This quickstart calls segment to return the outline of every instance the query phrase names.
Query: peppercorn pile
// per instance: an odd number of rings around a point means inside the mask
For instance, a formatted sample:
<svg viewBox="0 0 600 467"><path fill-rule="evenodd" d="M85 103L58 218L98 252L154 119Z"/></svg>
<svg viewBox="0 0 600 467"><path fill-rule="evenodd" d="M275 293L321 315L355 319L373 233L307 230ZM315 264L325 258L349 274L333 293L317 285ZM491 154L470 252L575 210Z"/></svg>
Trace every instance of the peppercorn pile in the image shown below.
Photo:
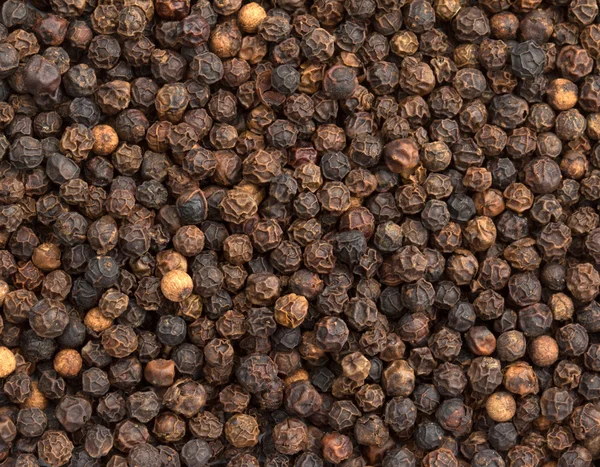
<svg viewBox="0 0 600 467"><path fill-rule="evenodd" d="M326 467L590 467L600 459L600 261L600 19L597 0L265 0L3 0L0 17L0 467Z"/></svg>

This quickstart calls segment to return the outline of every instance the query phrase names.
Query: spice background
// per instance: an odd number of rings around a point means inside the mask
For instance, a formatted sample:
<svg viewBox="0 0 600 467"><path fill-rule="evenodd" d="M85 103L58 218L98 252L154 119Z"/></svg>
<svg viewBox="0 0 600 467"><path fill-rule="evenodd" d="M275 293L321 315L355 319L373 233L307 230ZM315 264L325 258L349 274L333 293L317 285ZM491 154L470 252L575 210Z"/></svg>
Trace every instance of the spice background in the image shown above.
<svg viewBox="0 0 600 467"><path fill-rule="evenodd" d="M598 0L26 0L0 0L0 467L509 467L590 467L600 464L600 22Z"/></svg>

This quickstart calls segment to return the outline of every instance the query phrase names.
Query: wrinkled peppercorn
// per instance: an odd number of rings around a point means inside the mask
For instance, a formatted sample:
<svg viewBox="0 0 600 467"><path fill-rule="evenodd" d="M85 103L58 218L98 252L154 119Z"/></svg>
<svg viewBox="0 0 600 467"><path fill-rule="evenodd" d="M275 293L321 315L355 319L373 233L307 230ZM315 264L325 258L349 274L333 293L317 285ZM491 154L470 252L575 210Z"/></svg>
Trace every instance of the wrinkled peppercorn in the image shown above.
<svg viewBox="0 0 600 467"><path fill-rule="evenodd" d="M98 2L79 0L6 0L0 10L0 371L4 391L0 411L0 461L8 466L204 467L208 465L286 467L341 466L426 467L587 467L600 460L600 347L597 334L600 330L600 215L600 80L595 63L600 56L599 11L595 1L484 0L470 4L456 0L284 0L264 3L236 0L133 0Z"/></svg>

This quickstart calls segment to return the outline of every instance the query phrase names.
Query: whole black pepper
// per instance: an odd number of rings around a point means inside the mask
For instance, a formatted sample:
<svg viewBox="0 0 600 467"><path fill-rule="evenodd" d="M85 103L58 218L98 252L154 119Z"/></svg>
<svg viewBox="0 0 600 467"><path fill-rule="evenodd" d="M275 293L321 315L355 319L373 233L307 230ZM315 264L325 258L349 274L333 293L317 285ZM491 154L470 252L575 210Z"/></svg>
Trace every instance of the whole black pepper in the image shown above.
<svg viewBox="0 0 600 467"><path fill-rule="evenodd" d="M468 5L457 0L330 0L265 2L233 0L129 0L114 2L6 0L0 11L0 371L4 393L0 418L0 462L13 466L204 467L208 465L288 467L364 466L587 467L598 461L600 373L600 234L597 202L600 198L600 81L594 62L600 57L599 9L594 1L485 0Z"/></svg>

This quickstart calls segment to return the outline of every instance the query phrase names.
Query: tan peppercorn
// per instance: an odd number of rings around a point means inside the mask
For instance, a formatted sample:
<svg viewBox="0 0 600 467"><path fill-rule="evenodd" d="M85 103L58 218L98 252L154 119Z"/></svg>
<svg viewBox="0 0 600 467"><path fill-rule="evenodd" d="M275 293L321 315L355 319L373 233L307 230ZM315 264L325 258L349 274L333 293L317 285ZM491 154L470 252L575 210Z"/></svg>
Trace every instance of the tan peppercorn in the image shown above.
<svg viewBox="0 0 600 467"><path fill-rule="evenodd" d="M548 305L552 311L553 319L559 321L566 321L571 319L573 315L574 311L574 306L572 301L570 297L563 293L556 293L551 296L549 300Z"/></svg>
<svg viewBox="0 0 600 467"><path fill-rule="evenodd" d="M258 185L249 182L243 179L239 184L235 186L235 189L243 191L251 195L254 199L257 205L258 205L265 199L266 195L265 190Z"/></svg>
<svg viewBox="0 0 600 467"><path fill-rule="evenodd" d="M323 447L323 458L328 462L334 464L339 464L350 457L353 452L353 447L352 442L348 436L335 432L324 434L321 440L321 443Z"/></svg>
<svg viewBox="0 0 600 467"><path fill-rule="evenodd" d="M497 422L507 422L514 417L516 410L516 402L512 395L506 392L498 392L491 395L486 402L486 409L487 413L491 419Z"/></svg>
<svg viewBox="0 0 600 467"><path fill-rule="evenodd" d="M309 379L309 375L307 371L303 369L300 369L295 372L284 379L284 383L287 387L288 386L298 381L308 381Z"/></svg>
<svg viewBox="0 0 600 467"><path fill-rule="evenodd" d="M418 38L415 33L411 31L404 30L400 31L393 36L390 42L390 47L393 53L401 57L409 56L415 54L419 47Z"/></svg>
<svg viewBox="0 0 600 467"><path fill-rule="evenodd" d="M39 390L37 381L32 381L31 386L31 392L28 398L21 404L21 408L38 408L42 410L46 409L48 405L48 400L44 394Z"/></svg>
<svg viewBox="0 0 600 467"><path fill-rule="evenodd" d="M406 360L395 360L388 365L383 372L381 383L382 387L389 397L393 397L397 396L408 397L413 391L415 387L415 372Z"/></svg>
<svg viewBox="0 0 600 467"><path fill-rule="evenodd" d="M4 378L14 372L16 368L16 360L15 356L11 350L6 347L2 346L0 349L0 378Z"/></svg>
<svg viewBox="0 0 600 467"><path fill-rule="evenodd" d="M192 294L191 295L179 303L177 313L180 316L186 319L194 320L199 318L202 314L203 308L203 304L202 299L199 295Z"/></svg>
<svg viewBox="0 0 600 467"><path fill-rule="evenodd" d="M545 367L552 365L558 360L559 354L559 349L556 340L549 336L539 336L532 340L529 347L529 353L533 363L538 366Z"/></svg>
<svg viewBox="0 0 600 467"><path fill-rule="evenodd" d="M258 204L256 201L254 196L243 190L235 188L227 192L227 193L220 203L219 208L224 221L236 224L240 224L242 223L256 214L258 210Z"/></svg>
<svg viewBox="0 0 600 467"><path fill-rule="evenodd" d="M586 119L587 125L586 132L589 138L596 141L600 139L600 114L596 113L586 115Z"/></svg>
<svg viewBox="0 0 600 467"><path fill-rule="evenodd" d="M243 414L235 414L225 423L224 432L227 439L235 448L243 448L255 446L258 442L258 438L260 434L259 428L255 418L249 415Z"/></svg>
<svg viewBox="0 0 600 467"><path fill-rule="evenodd" d="M445 21L450 21L460 10L462 6L460 0L435 0L433 5L436 13L436 16Z"/></svg>
<svg viewBox="0 0 600 467"><path fill-rule="evenodd" d="M55 371L64 378L74 377L78 375L82 367L82 356L74 349L64 349L59 351L55 357L53 363Z"/></svg>
<svg viewBox="0 0 600 467"><path fill-rule="evenodd" d="M253 34L257 32L260 24L267 15L265 9L260 5L254 2L245 5L239 10L238 17L238 25L243 32Z"/></svg>
<svg viewBox="0 0 600 467"><path fill-rule="evenodd" d="M193 288L193 280L186 272L178 270L172 270L163 276L160 284L163 295L169 300L173 302L181 302L191 295Z"/></svg>
<svg viewBox="0 0 600 467"><path fill-rule="evenodd" d="M517 362L506 367L503 379L503 384L506 389L512 393L522 396L530 394L535 394L539 392L539 383L536 374L531 366L525 362Z"/></svg>
<svg viewBox="0 0 600 467"><path fill-rule="evenodd" d="M491 218L486 216L479 216L469 221L463 229L463 237L472 251L480 252L489 249L495 242L497 233L495 224Z"/></svg>
<svg viewBox="0 0 600 467"><path fill-rule="evenodd" d="M576 105L578 100L578 86L569 80L562 78L557 78L551 82L548 86L546 93L548 103L555 109L562 111L570 109Z"/></svg>
<svg viewBox="0 0 600 467"><path fill-rule="evenodd" d="M144 370L144 379L154 386L163 387L168 387L173 384L175 377L175 365L172 360L159 359L148 362Z"/></svg>
<svg viewBox="0 0 600 467"><path fill-rule="evenodd" d="M238 53L241 47L241 34L238 28L235 20L230 20L217 25L212 31L209 41L210 50L221 59L234 57Z"/></svg>
<svg viewBox="0 0 600 467"><path fill-rule="evenodd" d="M361 382L361 383L368 377L371 367L371 363L364 355L359 352L354 352L347 355L342 359L341 363L344 376L354 381Z"/></svg>
<svg viewBox="0 0 600 467"><path fill-rule="evenodd" d="M474 193L473 200L477 213L481 215L492 217L498 216L500 214L505 210L505 204L502 192L495 189L489 189L482 192Z"/></svg>
<svg viewBox="0 0 600 467"><path fill-rule="evenodd" d="M174 250L164 250L160 252L156 255L157 264L156 269L159 277L163 276L169 272L174 270L187 271L188 265L186 257L179 253Z"/></svg>
<svg viewBox="0 0 600 467"><path fill-rule="evenodd" d="M303 296L292 293L278 298L275 304L274 318L277 323L288 328L296 328L303 322L307 315L308 311L308 300Z"/></svg>
<svg viewBox="0 0 600 467"><path fill-rule="evenodd" d="M0 306L2 306L4 302L4 300L6 296L10 290L9 285L4 281L0 280Z"/></svg>
<svg viewBox="0 0 600 467"><path fill-rule="evenodd" d="M578 151L566 151L563 155L562 159L560 163L560 168L564 176L572 179L579 180L584 177L589 170L589 162L585 155Z"/></svg>
<svg viewBox="0 0 600 467"><path fill-rule="evenodd" d="M32 261L35 266L41 270L47 272L60 268L61 264L61 253L60 249L57 245L50 243L44 243L35 248L32 257Z"/></svg>
<svg viewBox="0 0 600 467"><path fill-rule="evenodd" d="M108 318L103 315L101 310L99 307L95 307L87 312L84 318L84 323L88 328L97 333L99 333L109 328L113 324L113 320Z"/></svg>
<svg viewBox="0 0 600 467"><path fill-rule="evenodd" d="M111 155L117 148L119 143L119 139L116 131L109 125L102 124L94 127L92 130L94 141L92 152L98 155Z"/></svg>

